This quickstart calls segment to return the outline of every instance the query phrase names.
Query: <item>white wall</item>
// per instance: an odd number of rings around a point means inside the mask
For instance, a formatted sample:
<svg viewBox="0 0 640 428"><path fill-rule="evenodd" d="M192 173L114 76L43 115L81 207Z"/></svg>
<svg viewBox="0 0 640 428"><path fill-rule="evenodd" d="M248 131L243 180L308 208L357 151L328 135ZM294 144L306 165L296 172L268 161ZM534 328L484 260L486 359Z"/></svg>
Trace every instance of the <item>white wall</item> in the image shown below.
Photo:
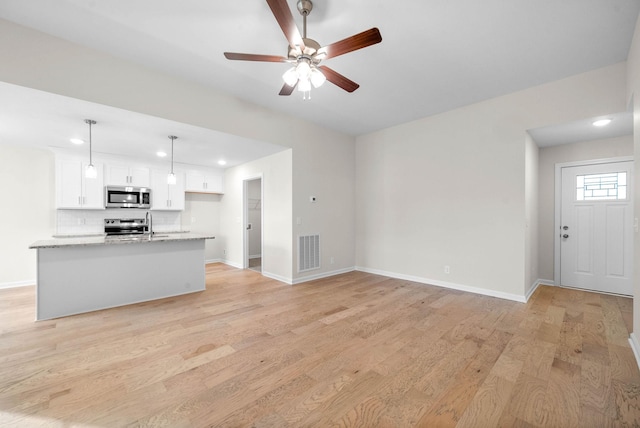
<svg viewBox="0 0 640 428"><path fill-rule="evenodd" d="M263 246L262 271L263 275L287 282L292 282L292 272L293 252L291 244L292 240L292 225L293 213L291 196L292 188L292 150L288 150L226 170L225 175L225 194L222 200L221 211L220 243L226 252L224 256L226 262L237 267L243 267L243 185L244 180L261 176L263 183Z"/></svg>
<svg viewBox="0 0 640 428"><path fill-rule="evenodd" d="M539 278L549 284L553 284L554 272L555 200L555 164L559 163L609 158L633 155L633 136L625 136L616 138L599 140L541 148L539 156L539 197L538 220L539 224L538 247L538 259L540 274Z"/></svg>
<svg viewBox="0 0 640 428"><path fill-rule="evenodd" d="M525 142L528 129L625 110L625 63L582 74L359 137L356 141L356 201L357 233L356 263L363 270L382 272L450 286L470 287L492 295L522 300L529 285L525 283L526 238L525 221L527 215L525 203ZM450 266L450 274L444 274L444 265Z"/></svg>
<svg viewBox="0 0 640 428"><path fill-rule="evenodd" d="M634 149L635 153L640 153L640 16L636 22L634 37L630 49L628 59L627 82L627 98L632 104L634 115ZM640 258L640 234L636 230L634 242L634 299L633 312L634 316L633 325L632 342L635 346L636 358L640 358ZM635 189L634 208L635 216L638 217L640 213L640 172L640 166L637 156L634 163L635 173Z"/></svg>
<svg viewBox="0 0 640 428"><path fill-rule="evenodd" d="M0 288L10 286L35 284L36 276L36 251L28 248L34 241L50 238L55 229L54 190L54 169L53 152L5 144L0 144L0 201L3 201L0 207Z"/></svg>
<svg viewBox="0 0 640 428"><path fill-rule="evenodd" d="M336 262L332 266L325 259L321 270L301 275L294 271L295 258L291 258L285 277L299 279L319 273L326 273L354 267L355 248L354 221L354 173L355 153L353 137L323 128L317 125L240 100L204 86L155 71L0 19L0 50L3 54L0 81L15 84L177 121L293 148L292 170L294 183L290 195L294 219L300 216L301 222L295 233L322 233L323 254L334 257ZM295 241L291 235L291 240L282 251L287 254L296 254ZM319 196L319 203L309 206L308 197L311 193Z"/></svg>
<svg viewBox="0 0 640 428"><path fill-rule="evenodd" d="M208 263L223 260L222 249L219 238L220 232L220 215L223 195L198 193L185 193L185 208L181 215L181 221L182 230L197 233L211 234L217 237L215 239L205 240L205 259ZM156 213L154 213L154 228L155 226L155 217Z"/></svg>
<svg viewBox="0 0 640 428"><path fill-rule="evenodd" d="M527 132L525 138L525 243L525 268L524 277L525 293L528 297L534 290L534 287L539 278L538 249L538 209L539 189L538 185L539 179L538 175L539 165L539 148Z"/></svg>

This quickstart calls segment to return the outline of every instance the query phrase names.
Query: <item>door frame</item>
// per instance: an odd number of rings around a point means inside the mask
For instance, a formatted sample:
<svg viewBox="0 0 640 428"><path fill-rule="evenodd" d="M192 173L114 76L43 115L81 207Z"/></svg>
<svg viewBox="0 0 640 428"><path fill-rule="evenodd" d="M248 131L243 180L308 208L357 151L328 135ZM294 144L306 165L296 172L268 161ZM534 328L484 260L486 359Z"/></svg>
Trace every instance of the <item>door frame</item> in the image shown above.
<svg viewBox="0 0 640 428"><path fill-rule="evenodd" d="M555 169L554 222L554 286L561 286L560 280L561 276L561 266L560 247L561 243L560 239L561 217L562 193L562 168L571 167L623 162L634 161L634 156L623 156L619 157L578 161L558 163L555 164ZM633 198L633 194L629 197Z"/></svg>
<svg viewBox="0 0 640 428"><path fill-rule="evenodd" d="M264 266L264 250L263 252L264 241L264 178L262 173L256 175L247 177L243 179L243 194L242 192L243 218L242 224L243 232L243 260L242 264L243 269L248 269L249 265L249 234L247 228L249 222L248 183L255 180L260 179L261 189L260 187L261 195L260 213L261 245L262 266Z"/></svg>

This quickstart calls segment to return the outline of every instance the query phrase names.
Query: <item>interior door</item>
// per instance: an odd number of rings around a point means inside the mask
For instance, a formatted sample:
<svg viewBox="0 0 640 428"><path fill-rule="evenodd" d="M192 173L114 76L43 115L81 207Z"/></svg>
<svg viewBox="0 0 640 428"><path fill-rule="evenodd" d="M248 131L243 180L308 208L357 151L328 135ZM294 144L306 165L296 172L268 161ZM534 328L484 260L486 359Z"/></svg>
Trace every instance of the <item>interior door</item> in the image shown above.
<svg viewBox="0 0 640 428"><path fill-rule="evenodd" d="M561 285L576 287L597 291L628 295L632 295L633 233L633 206L632 202L633 162L625 161L581 166L563 167L561 171L562 197L560 235Z"/></svg>

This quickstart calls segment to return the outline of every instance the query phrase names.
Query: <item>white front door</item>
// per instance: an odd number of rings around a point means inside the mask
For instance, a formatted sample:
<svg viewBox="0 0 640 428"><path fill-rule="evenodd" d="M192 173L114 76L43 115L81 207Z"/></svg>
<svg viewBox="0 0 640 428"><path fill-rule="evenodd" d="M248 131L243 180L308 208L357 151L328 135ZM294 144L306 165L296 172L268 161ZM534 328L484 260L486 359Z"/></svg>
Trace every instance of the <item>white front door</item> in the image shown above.
<svg viewBox="0 0 640 428"><path fill-rule="evenodd" d="M628 295L632 295L633 231L633 206L632 202L633 162L625 161L562 168L561 183L562 192L560 233L560 284L597 291Z"/></svg>

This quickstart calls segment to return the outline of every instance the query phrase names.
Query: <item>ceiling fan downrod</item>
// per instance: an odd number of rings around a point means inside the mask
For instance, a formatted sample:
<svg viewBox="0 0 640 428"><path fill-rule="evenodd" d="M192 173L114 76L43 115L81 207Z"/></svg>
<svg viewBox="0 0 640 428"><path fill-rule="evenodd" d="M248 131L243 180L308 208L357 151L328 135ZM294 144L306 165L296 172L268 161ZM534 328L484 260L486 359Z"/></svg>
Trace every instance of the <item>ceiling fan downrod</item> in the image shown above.
<svg viewBox="0 0 640 428"><path fill-rule="evenodd" d="M307 17L313 9L313 4L311 0L298 0L297 4L297 8L299 12L303 17L303 38L306 39L307 37Z"/></svg>

